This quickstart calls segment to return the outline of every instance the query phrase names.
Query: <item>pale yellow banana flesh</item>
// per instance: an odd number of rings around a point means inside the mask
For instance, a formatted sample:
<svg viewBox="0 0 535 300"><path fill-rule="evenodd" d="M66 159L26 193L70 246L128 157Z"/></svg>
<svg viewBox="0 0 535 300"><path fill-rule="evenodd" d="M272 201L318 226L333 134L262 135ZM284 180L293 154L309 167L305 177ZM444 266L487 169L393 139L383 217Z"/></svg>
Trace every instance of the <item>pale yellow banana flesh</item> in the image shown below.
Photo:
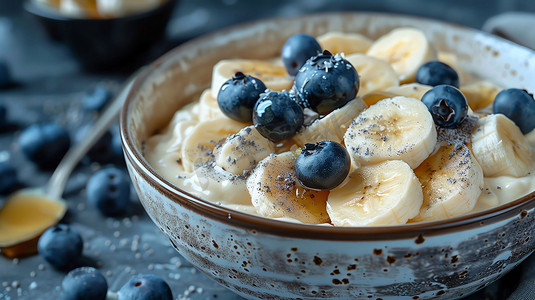
<svg viewBox="0 0 535 300"><path fill-rule="evenodd" d="M215 162L223 169L236 175L245 174L243 172L253 170L257 163L275 151L275 147L272 142L262 136L254 126L248 126L239 131L237 134L229 135L221 146L215 148Z"/></svg>
<svg viewBox="0 0 535 300"><path fill-rule="evenodd" d="M181 162L185 171L192 172L197 165L207 162L212 158L214 147L228 136L238 132L243 128L244 124L225 117L217 119L201 122L196 125L185 139L181 149L182 155L182 160Z"/></svg>
<svg viewBox="0 0 535 300"><path fill-rule="evenodd" d="M485 177L509 176L518 177L526 176L531 168L531 148L526 138L515 124L505 116L501 114L493 114L478 120L478 127L472 134L472 149L475 157L482 167Z"/></svg>
<svg viewBox="0 0 535 300"><path fill-rule="evenodd" d="M417 167L420 163L426 159L433 150L437 141L437 134L433 120L426 105L416 99L399 96L382 100L371 106L360 114L350 125L344 136L344 142L352 159L359 164L364 165L374 164L388 160L403 160L413 168Z"/></svg>
<svg viewBox="0 0 535 300"><path fill-rule="evenodd" d="M393 86L386 89L385 91L388 92L401 96L403 96L417 99L421 100L421 99L425 93L429 91L432 87L433 86L430 86L418 83L407 83L409 84L405 84L397 86Z"/></svg>
<svg viewBox="0 0 535 300"><path fill-rule="evenodd" d="M275 91L290 90L293 84L293 79L288 74L283 64L272 61L240 59L229 59L220 61L214 66L212 74L211 92L213 98L217 99L217 95L222 85L228 80L235 76L236 72L241 72L259 79L265 84L267 88Z"/></svg>
<svg viewBox="0 0 535 300"><path fill-rule="evenodd" d="M392 160L373 165L361 167L352 173L344 185L331 191L328 198L327 209L332 222L336 226L369 226L405 224L408 220L416 216L419 212L423 199L422 189L418 180L410 166L399 160Z"/></svg>
<svg viewBox="0 0 535 300"><path fill-rule="evenodd" d="M397 73L401 83L405 83L414 81L416 73L420 66L426 62L432 60L436 60L437 56L436 51L428 41L424 33L420 30L408 27L404 27L395 29L376 40L368 50L366 54L387 61Z"/></svg>
<svg viewBox="0 0 535 300"><path fill-rule="evenodd" d="M501 87L489 81L480 81L461 86L460 90L465 96L471 109L475 111L482 109L492 104L496 96L502 89Z"/></svg>
<svg viewBox="0 0 535 300"><path fill-rule="evenodd" d="M266 217L277 218L285 217L295 219L302 222L315 224L326 223L330 221L326 209L326 202L329 191L316 191L305 188L298 183L294 170L296 155L292 152L285 152L280 154L272 154L260 162L247 180L247 188L251 196L251 201L259 214Z"/></svg>
<svg viewBox="0 0 535 300"><path fill-rule="evenodd" d="M220 109L216 98L214 98L212 94L211 89L206 89L201 95L199 101L199 106L198 113L200 121L206 121L222 117L226 117Z"/></svg>
<svg viewBox="0 0 535 300"><path fill-rule="evenodd" d="M337 53L343 53L347 55L355 53L364 53L368 50L372 43L370 39L360 34L356 33L350 33L334 32L335 31L318 36L316 39L322 48L323 50L327 50L334 54Z"/></svg>
<svg viewBox="0 0 535 300"><path fill-rule="evenodd" d="M357 53L348 55L345 57L354 67L356 69L359 76L359 86L358 95L360 96L365 95L373 91L377 91L384 90L390 87L399 86L399 81L398 76L390 64L383 60L366 55Z"/></svg>
<svg viewBox="0 0 535 300"><path fill-rule="evenodd" d="M462 144L460 145L445 145L439 148L436 153L429 157L417 168L414 171L422 186L423 194L423 204L418 215L410 221L425 221L438 220L469 213L473 208L484 187L483 174L480 166L472 154L469 148Z"/></svg>
<svg viewBox="0 0 535 300"><path fill-rule="evenodd" d="M344 135L351 121L362 111L367 107L363 100L359 96L349 102L344 106L333 111L324 117L315 121L293 137L296 144L302 147L307 143L315 143L327 140L341 143Z"/></svg>

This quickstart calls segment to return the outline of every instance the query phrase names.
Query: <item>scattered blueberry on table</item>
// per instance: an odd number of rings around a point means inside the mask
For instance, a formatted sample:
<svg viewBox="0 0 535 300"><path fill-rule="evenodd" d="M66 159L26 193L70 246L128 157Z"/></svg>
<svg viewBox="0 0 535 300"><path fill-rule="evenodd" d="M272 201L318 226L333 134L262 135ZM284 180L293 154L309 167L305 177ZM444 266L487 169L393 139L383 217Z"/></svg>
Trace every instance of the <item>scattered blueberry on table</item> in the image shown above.
<svg viewBox="0 0 535 300"><path fill-rule="evenodd" d="M92 175L87 184L86 189L86 193L88 201L92 206L97 208L103 215L110 216L116 216L126 213L130 200L130 182L125 172L115 167L106 167Z"/></svg>
<svg viewBox="0 0 535 300"><path fill-rule="evenodd" d="M56 268L60 270L65 270L76 265L82 254L83 246L83 240L77 231L69 225L63 224L59 224L46 230L39 239L37 248L39 255Z"/></svg>
<svg viewBox="0 0 535 300"><path fill-rule="evenodd" d="M334 55L325 50L323 54L309 58L297 74L295 78L294 88L298 95L300 104L306 108L310 108L322 115L325 115L336 109L341 107L356 97L359 87L359 78L356 70L348 61L338 54Z"/></svg>
<svg viewBox="0 0 535 300"><path fill-rule="evenodd" d="M80 267L69 272L65 277L62 284L61 300L105 300L107 295L108 285L106 279L97 269L90 267Z"/></svg>
<svg viewBox="0 0 535 300"><path fill-rule="evenodd" d="M56 167L68 150L71 144L71 140L68 131L56 123L50 122L33 124L25 129L21 134L19 138L19 145L24 155L30 160L42 168L47 169Z"/></svg>
<svg viewBox="0 0 535 300"><path fill-rule="evenodd" d="M222 112L231 119L241 122L250 122L252 118L252 111L261 93L262 93L266 90L266 86L260 79L244 74L241 72L237 72L234 76L223 84L220 89L217 98L218 105Z"/></svg>
<svg viewBox="0 0 535 300"><path fill-rule="evenodd" d="M416 81L419 83L432 86L443 85L450 85L454 86L458 88L460 83L459 81L459 77L456 71L448 65L442 62L438 61L431 61L422 65L418 70L416 74Z"/></svg>
<svg viewBox="0 0 535 300"><path fill-rule="evenodd" d="M0 90L8 87L13 84L10 68L9 67L5 61L0 61Z"/></svg>
<svg viewBox="0 0 535 300"><path fill-rule="evenodd" d="M124 285L121 288L118 292L118 300L173 300L172 292L168 284L159 276L152 274L139 274L134 276Z"/></svg>
<svg viewBox="0 0 535 300"><path fill-rule="evenodd" d="M82 104L85 109L89 111L94 111L101 112L104 108L112 98L113 94L110 89L103 85L99 85L93 90L84 96L82 100Z"/></svg>
<svg viewBox="0 0 535 300"><path fill-rule="evenodd" d="M91 161L102 162L109 162L115 154L112 151L112 135L108 129L104 134L91 148L86 155ZM92 124L87 124L77 129L77 130L74 136L75 143L80 143L89 133L92 129Z"/></svg>
<svg viewBox="0 0 535 300"><path fill-rule="evenodd" d="M275 142L281 141L289 138L295 134L302 126L304 121L304 114L302 108L291 98L289 93L285 91L279 92L269 90L262 94L256 104L253 111L253 123L261 135Z"/></svg>
<svg viewBox="0 0 535 300"><path fill-rule="evenodd" d="M438 85L424 94L421 100L428 108L436 125L446 128L456 128L466 119L468 111L468 103L463 93L453 86L449 85Z"/></svg>
<svg viewBox="0 0 535 300"><path fill-rule="evenodd" d="M2 129L8 123L7 118L7 110L6 106L0 103L0 129Z"/></svg>
<svg viewBox="0 0 535 300"><path fill-rule="evenodd" d="M320 45L314 37L307 34L299 33L300 34L295 34L288 38L282 48L281 55L284 64L287 71L289 75L294 76L298 73L300 69L310 57L319 55L321 53L322 49Z"/></svg>
<svg viewBox="0 0 535 300"><path fill-rule="evenodd" d="M10 192L15 184L17 183L17 173L15 167L11 165L8 161L3 161L1 162L0 163L0 195L4 195Z"/></svg>
<svg viewBox="0 0 535 300"><path fill-rule="evenodd" d="M535 127L535 118L533 117L535 114L535 101L532 95L525 90L521 89L512 88L501 91L497 94L493 103L493 114L503 114L513 121L521 130L524 135L532 131Z"/></svg>
<svg viewBox="0 0 535 300"><path fill-rule="evenodd" d="M329 190L334 188L341 184L349 173L351 163L349 154L344 146L332 141L323 141L315 144L305 144L304 148L298 156L295 163L295 167L296 177L303 186L316 190Z"/></svg>

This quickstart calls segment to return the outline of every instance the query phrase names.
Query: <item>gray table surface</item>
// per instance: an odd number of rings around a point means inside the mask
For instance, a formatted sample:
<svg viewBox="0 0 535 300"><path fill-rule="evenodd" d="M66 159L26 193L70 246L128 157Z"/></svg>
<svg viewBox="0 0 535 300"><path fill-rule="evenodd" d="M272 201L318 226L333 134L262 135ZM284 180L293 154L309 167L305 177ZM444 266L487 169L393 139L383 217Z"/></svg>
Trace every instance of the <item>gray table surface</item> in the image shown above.
<svg viewBox="0 0 535 300"><path fill-rule="evenodd" d="M81 110L81 100L84 94L99 84L105 84L115 91L128 74L143 64L151 61L168 50L186 40L204 33L233 24L273 16L289 16L312 12L358 10L387 11L433 17L479 28L488 17L509 10L535 11L535 2L498 0L492 1L433 1L417 0L400 2L392 0L370 1L261 1L257 2L234 0L211 1L207 0L184 0L179 3L169 24L166 39L153 47L152 51L135 64L111 72L89 73L81 68L65 46L51 41L36 21L22 11L20 1L0 1L0 58L8 62L18 85L6 90L0 90L0 102L8 107L10 121L17 126L0 133L0 160L10 159L18 168L18 178L24 186L39 186L46 182L51 173L38 170L21 155L16 141L21 129L35 122L46 120L54 120L70 129L72 134L76 128L92 120L95 116ZM116 291L135 273L152 273L162 276L170 285L176 299L240 299L236 295L222 287L197 270L175 251L164 236L152 223L133 194L129 213L120 218L105 218L86 204L84 184L92 173L102 167L96 163L86 163L77 168L69 182L65 195L68 202L70 223L79 230L85 243L84 252L84 261L99 268L105 276L112 291ZM61 283L65 273L55 270L38 256L21 259L10 259L0 256L0 299L51 299L58 298ZM521 273L521 268L517 268L504 279L475 294L471 299L503 299L510 293Z"/></svg>

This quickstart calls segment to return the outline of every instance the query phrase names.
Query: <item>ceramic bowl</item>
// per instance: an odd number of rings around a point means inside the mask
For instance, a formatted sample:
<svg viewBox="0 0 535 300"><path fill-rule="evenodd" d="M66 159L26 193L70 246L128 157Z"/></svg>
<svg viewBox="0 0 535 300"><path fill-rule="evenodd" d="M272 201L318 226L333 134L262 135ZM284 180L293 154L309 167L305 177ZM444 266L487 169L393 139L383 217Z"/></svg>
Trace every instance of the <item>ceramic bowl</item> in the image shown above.
<svg viewBox="0 0 535 300"><path fill-rule="evenodd" d="M160 6L151 10L121 17L100 19L70 17L61 14L55 9L32 0L26 0L24 4L25 10L34 16L43 26L51 38L66 44L81 64L87 69L96 70L108 69L119 66L143 54L156 42L164 36L167 23L178 0L168 0Z"/></svg>
<svg viewBox="0 0 535 300"><path fill-rule="evenodd" d="M283 222L231 210L196 197L176 187L155 171L143 157L143 142L168 123L176 110L193 99L210 84L212 66L221 59L238 57L264 59L280 55L281 46L290 35L301 32L317 35L330 31L358 32L374 39L401 25L421 28L438 49L456 53L462 65L480 76L511 86L526 88L535 92L535 53L499 38L471 29L441 22L404 16L364 13L318 15L262 21L224 30L192 41L170 52L152 64L147 72L136 81L126 101L121 117L121 131L128 169L142 204L154 222L168 238L173 247L201 271L238 294L248 298L331 298L398 299L459 298L484 287L516 266L535 249L535 239L531 238L535 225L535 193L489 210L445 220L396 226L339 228Z"/></svg>

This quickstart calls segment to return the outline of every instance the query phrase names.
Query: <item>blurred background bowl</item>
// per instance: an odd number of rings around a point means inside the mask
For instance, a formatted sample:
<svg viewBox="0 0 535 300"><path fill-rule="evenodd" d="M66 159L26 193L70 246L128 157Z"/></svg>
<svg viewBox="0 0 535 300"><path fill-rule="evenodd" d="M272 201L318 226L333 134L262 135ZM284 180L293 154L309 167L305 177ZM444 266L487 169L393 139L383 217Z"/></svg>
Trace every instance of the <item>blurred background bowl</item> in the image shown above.
<svg viewBox="0 0 535 300"><path fill-rule="evenodd" d="M111 18L79 18L63 15L59 10L37 2L33 0L27 0L24 4L25 10L36 17L41 23L52 39L63 42L68 46L84 68L93 70L110 68L118 66L145 53L164 36L165 30L174 8L179 0L169 0L154 9L126 16Z"/></svg>

